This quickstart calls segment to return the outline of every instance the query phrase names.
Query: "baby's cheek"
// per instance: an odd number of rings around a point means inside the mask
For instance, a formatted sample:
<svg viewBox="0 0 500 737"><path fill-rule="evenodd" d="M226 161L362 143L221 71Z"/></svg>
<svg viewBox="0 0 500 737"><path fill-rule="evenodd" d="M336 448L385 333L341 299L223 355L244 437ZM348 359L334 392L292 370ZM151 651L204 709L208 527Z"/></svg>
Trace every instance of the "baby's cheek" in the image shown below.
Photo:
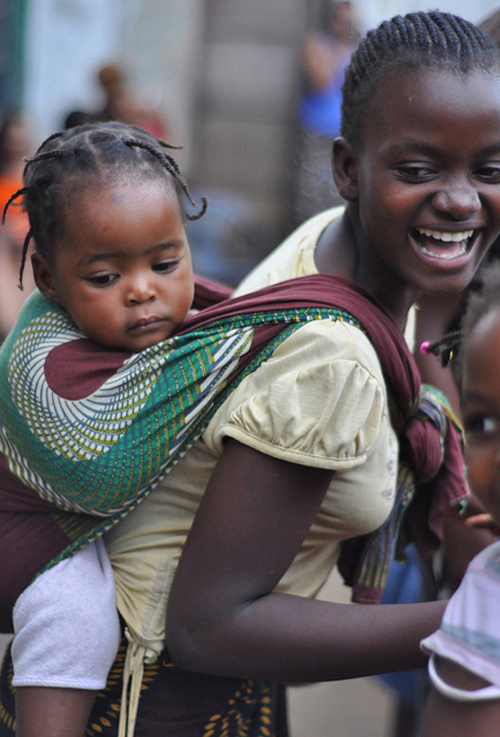
<svg viewBox="0 0 500 737"><path fill-rule="evenodd" d="M488 473L487 473L489 465L483 454L476 448L470 446L466 446L465 455L466 470L468 483L471 490L478 498L483 505L484 503L483 498L485 495L485 488L488 485L487 480Z"/></svg>

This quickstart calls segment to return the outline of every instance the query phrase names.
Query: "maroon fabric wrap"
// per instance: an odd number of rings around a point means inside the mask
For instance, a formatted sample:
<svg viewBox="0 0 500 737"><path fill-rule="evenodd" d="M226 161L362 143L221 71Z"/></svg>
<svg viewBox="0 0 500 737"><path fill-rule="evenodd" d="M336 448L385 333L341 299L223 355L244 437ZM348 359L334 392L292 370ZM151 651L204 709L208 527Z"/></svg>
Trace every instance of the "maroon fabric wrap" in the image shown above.
<svg viewBox="0 0 500 737"><path fill-rule="evenodd" d="M421 382L418 369L405 341L402 331L383 305L360 286L346 279L329 275L318 274L285 281L248 294L222 301L202 311L184 322L178 333L183 334L217 319L233 315L268 310L304 307L332 307L347 311L361 323L368 335L378 355L388 382L404 412L396 432L403 431L408 419L408 413L414 410L418 399ZM216 287L213 294L216 298L222 294ZM203 288L207 289L205 280Z"/></svg>
<svg viewBox="0 0 500 737"><path fill-rule="evenodd" d="M443 529L442 512L467 498L469 494L465 477L462 445L460 435L450 422L445 445L444 459L441 466L435 474L419 483L414 499L408 510L405 523L410 539L414 540L421 556L425 558L431 556L438 548L443 536Z"/></svg>
<svg viewBox="0 0 500 737"><path fill-rule="evenodd" d="M100 388L105 381L114 375L131 355L131 353L114 350L99 345L88 339L77 339L55 347L50 351L45 362L45 378L50 388L59 396L74 401L89 396Z"/></svg>
<svg viewBox="0 0 500 737"><path fill-rule="evenodd" d="M195 294L193 304L193 308L200 310L210 307L230 298L232 292L232 288L212 281L197 275L195 277Z"/></svg>
<svg viewBox="0 0 500 737"><path fill-rule="evenodd" d="M55 510L51 504L43 500L32 490L21 482L9 469L3 455L0 454L0 554L0 633L12 633L12 610L17 597L31 582L38 572L67 546L70 540L57 524L51 515Z"/></svg>
<svg viewBox="0 0 500 737"><path fill-rule="evenodd" d="M404 430L414 467L419 470L418 474L420 483L424 483L434 477L441 463L441 449L439 445L433 442L434 428L428 423L423 423L418 419L411 419Z"/></svg>
<svg viewBox="0 0 500 737"><path fill-rule="evenodd" d="M442 511L467 499L469 494L464 470L461 434L453 423L448 419L443 462L440 431L432 422L417 413L421 384L420 374L400 328L381 303L363 288L351 281L329 275L318 274L283 282L246 295L228 300L201 312L183 325L182 332L196 328L222 316L268 309L303 307L334 307L347 311L358 320L366 332L379 358L389 393L396 402L391 408L391 420L399 439L401 457L406 458L415 475L415 495L406 514L405 527L410 539L415 542L421 555L430 556L438 549L442 538ZM365 536L345 545L339 566L346 583L353 586L355 600L371 603L379 603L383 591L375 588L365 592L356 589L356 571L370 536ZM254 352L259 349L259 333L257 329Z"/></svg>
<svg viewBox="0 0 500 737"><path fill-rule="evenodd" d="M233 315L282 308L309 307L332 307L347 311L360 322L377 352L389 390L396 401L397 411L392 420L400 439L402 451L409 453L419 484L439 474L439 484L422 487L426 493L417 494L413 506L413 530L417 540L424 540L428 550L433 549L439 534L439 513L444 507L457 502L466 492L459 436L454 427L450 425L446 454L446 468L440 468L440 441L438 432L431 424L414 418L420 390L420 375L399 327L382 305L362 288L347 280L325 275L314 275L284 282L235 299L225 299L230 290L203 280L197 280L197 292L202 296L195 304L213 304L186 321L177 333L185 333L218 319ZM51 514L57 510L48 503L42 502L35 493L19 482L7 468L4 459L0 455L0 580L0 620L2 628L10 627L10 613L16 597L48 562L65 548L69 541ZM257 327L252 348L243 359L247 363L264 343L284 327L280 324ZM429 518L433 521L430 531Z"/></svg>
<svg viewBox="0 0 500 737"><path fill-rule="evenodd" d="M370 339L383 366L384 372L399 402L405 407L413 407L418 399L421 381L417 366L408 348L401 329L379 301L370 295L366 290L349 280L329 275L318 274L285 281L246 295L226 300L204 310L186 321L178 333L185 333L218 318L255 311L304 307L334 307L347 311L362 324Z"/></svg>

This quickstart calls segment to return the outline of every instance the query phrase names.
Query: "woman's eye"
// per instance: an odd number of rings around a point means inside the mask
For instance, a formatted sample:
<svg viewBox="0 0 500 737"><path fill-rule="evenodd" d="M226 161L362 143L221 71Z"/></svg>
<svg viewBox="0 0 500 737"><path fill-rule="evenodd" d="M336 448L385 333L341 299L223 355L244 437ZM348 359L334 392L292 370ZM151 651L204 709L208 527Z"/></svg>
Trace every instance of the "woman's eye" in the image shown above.
<svg viewBox="0 0 500 737"><path fill-rule="evenodd" d="M496 183L500 182L500 164L491 164L479 168L476 173L477 177L485 181Z"/></svg>

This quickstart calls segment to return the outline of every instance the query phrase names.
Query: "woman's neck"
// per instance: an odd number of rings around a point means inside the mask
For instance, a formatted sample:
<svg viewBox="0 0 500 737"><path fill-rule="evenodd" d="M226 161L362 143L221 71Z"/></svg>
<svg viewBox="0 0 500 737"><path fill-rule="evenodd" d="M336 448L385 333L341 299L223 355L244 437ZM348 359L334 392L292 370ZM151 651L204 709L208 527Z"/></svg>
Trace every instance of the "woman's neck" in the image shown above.
<svg viewBox="0 0 500 737"><path fill-rule="evenodd" d="M404 282L379 259L369 247L360 225L355 204L349 204L342 216L336 219L325 229L318 242L315 255L315 263L320 273L330 274L351 280L363 287L380 301L400 326L404 329L408 312L416 297L411 287Z"/></svg>
<svg viewBox="0 0 500 737"><path fill-rule="evenodd" d="M356 262L357 258L356 249L352 247L353 239L352 226L346 210L343 215L333 220L322 233L318 241L315 253L315 263L319 272L353 280L353 276L356 271Z"/></svg>

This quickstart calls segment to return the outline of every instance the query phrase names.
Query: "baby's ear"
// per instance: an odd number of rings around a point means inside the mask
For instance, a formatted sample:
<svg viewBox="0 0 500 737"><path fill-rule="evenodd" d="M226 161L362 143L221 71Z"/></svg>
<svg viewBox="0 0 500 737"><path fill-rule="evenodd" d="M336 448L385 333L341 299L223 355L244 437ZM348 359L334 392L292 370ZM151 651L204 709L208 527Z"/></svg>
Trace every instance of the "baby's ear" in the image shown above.
<svg viewBox="0 0 500 737"><path fill-rule="evenodd" d="M333 177L339 193L343 199L349 202L355 201L358 197L357 176L357 159L353 147L343 137L339 137L334 140L332 154L332 163Z"/></svg>
<svg viewBox="0 0 500 737"><path fill-rule="evenodd" d="M53 302L58 303L57 292L54 282L53 273L45 258L38 252L34 251L31 256L32 268L35 282L41 293Z"/></svg>

